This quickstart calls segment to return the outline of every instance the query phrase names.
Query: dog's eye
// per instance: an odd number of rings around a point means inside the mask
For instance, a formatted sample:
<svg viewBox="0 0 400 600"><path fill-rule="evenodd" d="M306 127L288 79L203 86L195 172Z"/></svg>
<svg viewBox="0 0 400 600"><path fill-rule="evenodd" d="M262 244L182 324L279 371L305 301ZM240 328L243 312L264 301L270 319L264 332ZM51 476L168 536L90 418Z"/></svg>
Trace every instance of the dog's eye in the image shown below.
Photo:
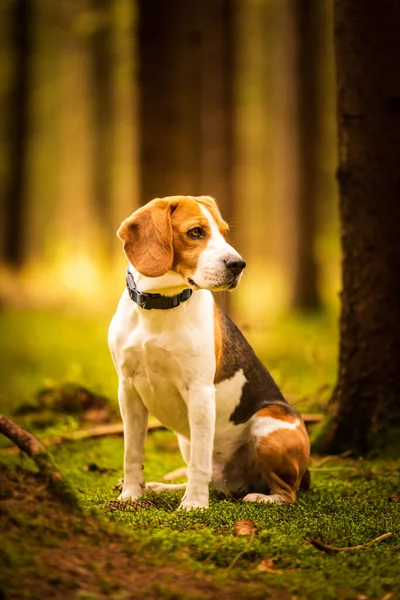
<svg viewBox="0 0 400 600"><path fill-rule="evenodd" d="M187 233L188 236L193 239L199 239L204 237L204 233L202 228L200 227L196 227L194 228L189 230Z"/></svg>

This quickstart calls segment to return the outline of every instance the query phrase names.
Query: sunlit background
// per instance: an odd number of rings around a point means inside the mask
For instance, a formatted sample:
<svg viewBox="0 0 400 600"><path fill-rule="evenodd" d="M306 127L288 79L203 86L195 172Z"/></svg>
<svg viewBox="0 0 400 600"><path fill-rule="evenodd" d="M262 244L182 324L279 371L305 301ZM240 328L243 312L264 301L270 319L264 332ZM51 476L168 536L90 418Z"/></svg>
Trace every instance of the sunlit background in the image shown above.
<svg viewBox="0 0 400 600"><path fill-rule="evenodd" d="M239 289L223 301L282 384L314 394L334 379L339 278L339 243L335 178L336 154L334 79L330 2L297 3L290 0L221 0L198 3L114 0L2 0L0 11L0 143L1 235L0 300L2 306L4 371L14 373L10 391L43 346L61 362L56 372L44 358L39 378L79 379L86 366L76 345L90 344L106 357L106 327L124 286L125 258L115 233L122 219L153 197L174 194L213 194L231 226L230 241L245 258L248 266ZM81 379L115 392L111 364ZM100 328L96 339L89 333L62 346L71 331L88 317ZM34 386L31 380L16 390L26 396ZM303 370L309 384L302 385ZM70 325L57 323L65 317Z"/></svg>

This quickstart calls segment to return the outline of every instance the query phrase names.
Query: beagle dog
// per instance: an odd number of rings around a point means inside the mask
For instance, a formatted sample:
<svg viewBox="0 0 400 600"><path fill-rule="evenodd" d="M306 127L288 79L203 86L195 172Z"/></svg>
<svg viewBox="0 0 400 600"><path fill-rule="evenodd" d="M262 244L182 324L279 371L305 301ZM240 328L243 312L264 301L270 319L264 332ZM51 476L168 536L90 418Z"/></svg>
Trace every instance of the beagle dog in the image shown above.
<svg viewBox="0 0 400 600"><path fill-rule="evenodd" d="M209 486L250 502L293 502L299 487L308 488L310 482L307 467L310 450L308 436L300 414L286 401L273 379L229 317L215 304L212 292L235 289L239 282L246 262L226 240L228 225L222 218L215 200L211 197L174 196L153 200L136 211L122 223L118 231L128 262L127 285L109 329L109 344L119 379L118 398L124 426L124 481L120 500L137 499L144 494L146 487L154 491L186 489L180 507L186 510L209 507ZM149 413L177 434L181 453L188 466L188 484L145 483L143 476L143 455Z"/></svg>

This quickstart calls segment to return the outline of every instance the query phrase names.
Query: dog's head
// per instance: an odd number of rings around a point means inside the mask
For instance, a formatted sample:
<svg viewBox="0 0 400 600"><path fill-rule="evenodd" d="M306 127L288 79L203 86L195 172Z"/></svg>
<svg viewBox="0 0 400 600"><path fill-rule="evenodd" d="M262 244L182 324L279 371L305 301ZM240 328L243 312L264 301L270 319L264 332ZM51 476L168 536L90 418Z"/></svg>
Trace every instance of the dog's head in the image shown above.
<svg viewBox="0 0 400 600"><path fill-rule="evenodd" d="M132 265L139 273L148 278L159 278L169 273L180 276L174 279L177 285L189 286L195 289L208 289L214 291L234 289L238 285L245 263L241 256L225 240L229 227L222 218L215 200L207 196L194 197L188 196L174 196L153 200L136 211L122 223L117 233L118 237L122 240L125 254Z"/></svg>

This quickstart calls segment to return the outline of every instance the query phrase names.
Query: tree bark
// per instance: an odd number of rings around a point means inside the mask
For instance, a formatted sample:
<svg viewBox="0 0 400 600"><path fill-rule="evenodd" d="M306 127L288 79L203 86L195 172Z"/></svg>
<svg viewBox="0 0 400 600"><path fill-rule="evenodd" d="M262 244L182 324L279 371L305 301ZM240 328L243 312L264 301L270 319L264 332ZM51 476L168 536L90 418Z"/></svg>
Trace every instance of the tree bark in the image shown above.
<svg viewBox="0 0 400 600"><path fill-rule="evenodd" d="M339 160L338 177L340 196L341 240L343 253L342 272L343 284L340 329L340 349L338 382L334 395L335 413L330 426L316 443L317 449L329 452L342 452L349 449L361 454L373 451L398 454L400 449L400 202L400 39L400 10L397 0L386 0L382 3L369 2L361 3L357 0L335 0L334 14L339 140Z"/></svg>

